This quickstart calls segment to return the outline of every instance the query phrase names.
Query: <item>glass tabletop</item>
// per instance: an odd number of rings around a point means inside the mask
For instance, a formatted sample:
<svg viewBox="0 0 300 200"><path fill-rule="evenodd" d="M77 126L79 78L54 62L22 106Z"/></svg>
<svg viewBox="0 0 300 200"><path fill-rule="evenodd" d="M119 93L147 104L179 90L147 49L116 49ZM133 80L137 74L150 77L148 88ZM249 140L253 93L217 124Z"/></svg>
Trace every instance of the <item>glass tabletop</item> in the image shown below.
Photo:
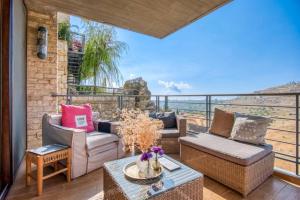
<svg viewBox="0 0 300 200"><path fill-rule="evenodd" d="M31 149L27 151L38 155L44 155L55 152L63 150L68 148L68 146L59 144L53 144L44 146L34 149Z"/></svg>
<svg viewBox="0 0 300 200"><path fill-rule="evenodd" d="M123 172L123 168L128 164L134 162L138 159L138 156L135 156L117 160L108 162L104 164L105 169L126 196L129 200L147 199L179 186L204 176L202 174L179 162L175 160L168 156L162 156L177 164L181 167L173 171L170 171L165 168L162 176L158 179L147 181L139 181L141 180L136 181L130 180L126 178ZM153 190L153 185L162 185L163 187L159 190Z"/></svg>

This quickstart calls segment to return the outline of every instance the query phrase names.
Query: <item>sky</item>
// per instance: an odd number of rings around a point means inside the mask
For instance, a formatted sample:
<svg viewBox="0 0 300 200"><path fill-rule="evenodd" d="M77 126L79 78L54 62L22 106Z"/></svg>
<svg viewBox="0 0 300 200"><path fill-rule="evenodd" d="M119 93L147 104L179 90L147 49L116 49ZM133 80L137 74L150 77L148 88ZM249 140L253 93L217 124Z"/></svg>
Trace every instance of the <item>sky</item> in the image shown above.
<svg viewBox="0 0 300 200"><path fill-rule="evenodd" d="M197 94L220 93L247 93L294 81L300 81L300 0L235 0L193 23L162 39L158 39L153 37L118 28L116 28L118 40L126 42L129 48L119 61L119 68L125 80L140 77L147 81L150 91L154 94ZM71 24L80 25L80 20L76 17L71 17Z"/></svg>

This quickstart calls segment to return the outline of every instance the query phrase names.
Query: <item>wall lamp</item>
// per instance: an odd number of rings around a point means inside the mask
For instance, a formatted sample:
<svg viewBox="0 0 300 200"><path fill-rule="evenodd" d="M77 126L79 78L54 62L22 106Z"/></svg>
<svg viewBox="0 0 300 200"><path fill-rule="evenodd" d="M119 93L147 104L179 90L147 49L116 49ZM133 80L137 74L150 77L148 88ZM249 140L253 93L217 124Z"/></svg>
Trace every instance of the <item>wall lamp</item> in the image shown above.
<svg viewBox="0 0 300 200"><path fill-rule="evenodd" d="M37 56L41 59L45 59L47 58L47 54L48 38L48 31L46 27L40 26L38 28L37 45Z"/></svg>

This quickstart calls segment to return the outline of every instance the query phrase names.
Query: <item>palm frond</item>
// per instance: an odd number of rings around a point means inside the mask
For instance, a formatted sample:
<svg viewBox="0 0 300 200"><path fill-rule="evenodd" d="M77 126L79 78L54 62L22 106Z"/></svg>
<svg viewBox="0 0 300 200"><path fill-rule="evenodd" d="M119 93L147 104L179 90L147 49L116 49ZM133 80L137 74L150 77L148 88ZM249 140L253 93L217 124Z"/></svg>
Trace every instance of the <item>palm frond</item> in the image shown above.
<svg viewBox="0 0 300 200"><path fill-rule="evenodd" d="M121 57L127 50L127 44L123 42L116 40L116 31L111 27L104 25L99 24L95 22L85 21L85 28L87 41L86 41L83 60L81 67L81 80L94 79L94 84L98 84L102 86L112 86L114 83L119 84L123 80L122 75L118 67L118 63Z"/></svg>

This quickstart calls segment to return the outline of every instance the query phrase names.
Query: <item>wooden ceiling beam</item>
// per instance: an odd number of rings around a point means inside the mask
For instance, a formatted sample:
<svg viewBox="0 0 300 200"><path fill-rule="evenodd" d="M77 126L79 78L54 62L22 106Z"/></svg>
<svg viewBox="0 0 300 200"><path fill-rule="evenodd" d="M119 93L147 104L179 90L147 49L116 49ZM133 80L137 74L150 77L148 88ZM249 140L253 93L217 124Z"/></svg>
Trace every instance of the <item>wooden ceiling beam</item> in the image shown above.
<svg viewBox="0 0 300 200"><path fill-rule="evenodd" d="M92 20L130 30L159 38L162 38L189 24L215 10L232 0L24 0L27 8L44 12L63 12L71 15L75 15Z"/></svg>

